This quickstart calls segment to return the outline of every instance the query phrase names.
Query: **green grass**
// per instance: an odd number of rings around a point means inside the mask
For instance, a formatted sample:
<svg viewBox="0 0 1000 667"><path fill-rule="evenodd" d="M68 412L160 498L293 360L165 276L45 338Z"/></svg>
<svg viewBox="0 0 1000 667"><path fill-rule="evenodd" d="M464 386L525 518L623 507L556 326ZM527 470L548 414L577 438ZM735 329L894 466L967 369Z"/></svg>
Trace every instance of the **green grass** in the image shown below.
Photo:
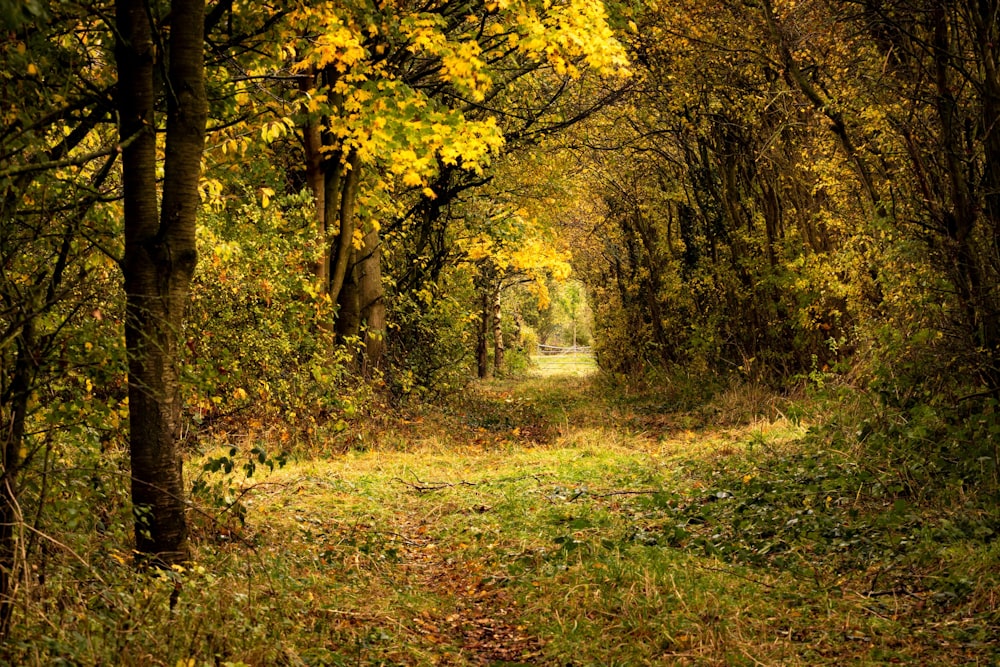
<svg viewBox="0 0 1000 667"><path fill-rule="evenodd" d="M184 573L136 575L128 566L127 545L73 543L92 570L66 557L23 607L5 656L17 664L51 664L62 656L70 664L251 665L635 665L996 664L998 547L982 531L988 520L949 529L939 508L914 506L878 492L878 480L846 451L834 450L801 419L765 416L774 406L757 395L724 396L698 418L651 409L663 398L623 399L592 376L575 372L559 375L549 371L521 381L487 383L445 408L382 424L346 453L289 462L243 496L247 521L197 522L195 565ZM725 409L725 427L692 427Z"/></svg>
<svg viewBox="0 0 1000 667"><path fill-rule="evenodd" d="M540 355L532 357L532 375L536 376L547 377L564 375L575 376L588 376L596 373L598 369L594 357L589 354L573 353L575 354L547 355Z"/></svg>

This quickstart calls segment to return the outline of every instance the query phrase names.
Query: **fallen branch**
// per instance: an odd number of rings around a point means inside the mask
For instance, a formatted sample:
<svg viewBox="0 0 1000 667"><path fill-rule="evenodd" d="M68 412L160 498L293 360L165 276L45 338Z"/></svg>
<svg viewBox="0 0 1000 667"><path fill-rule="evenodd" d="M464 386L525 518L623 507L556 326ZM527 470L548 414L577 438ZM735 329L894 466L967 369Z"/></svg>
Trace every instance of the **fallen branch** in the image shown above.
<svg viewBox="0 0 1000 667"><path fill-rule="evenodd" d="M533 479L540 483L543 474L530 474L515 477L503 478L492 480L483 480L479 482L471 482L464 480L453 482L422 481L414 476L415 482L409 482L397 476L392 479L420 493L443 490L442 489L464 486L465 487L476 487L484 485L489 485L522 481L526 479Z"/></svg>
<svg viewBox="0 0 1000 667"><path fill-rule="evenodd" d="M652 495L665 492L662 489L644 489L640 490L620 490L597 494L593 493L583 492L595 498L602 498L615 496L632 495Z"/></svg>
<svg viewBox="0 0 1000 667"><path fill-rule="evenodd" d="M420 493L432 491L437 491L442 489L460 486L476 487L480 484L465 481L453 482L421 482L418 478L416 483L409 482L399 477L395 477L392 479Z"/></svg>
<svg viewBox="0 0 1000 667"><path fill-rule="evenodd" d="M723 568L710 566L694 563L694 567L702 570L723 573L769 589L773 589L777 586L765 582L758 579L741 574L730 568Z"/></svg>

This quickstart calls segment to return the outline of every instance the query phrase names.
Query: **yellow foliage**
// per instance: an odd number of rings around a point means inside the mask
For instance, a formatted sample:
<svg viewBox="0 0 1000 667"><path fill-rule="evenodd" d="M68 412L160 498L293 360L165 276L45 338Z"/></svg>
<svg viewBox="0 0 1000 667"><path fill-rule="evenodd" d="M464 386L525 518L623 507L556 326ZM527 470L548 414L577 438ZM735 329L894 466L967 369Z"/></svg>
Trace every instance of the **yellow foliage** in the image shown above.
<svg viewBox="0 0 1000 667"><path fill-rule="evenodd" d="M264 187L261 190L261 205L264 209L268 208L270 202L270 198L274 196L275 192L272 188Z"/></svg>

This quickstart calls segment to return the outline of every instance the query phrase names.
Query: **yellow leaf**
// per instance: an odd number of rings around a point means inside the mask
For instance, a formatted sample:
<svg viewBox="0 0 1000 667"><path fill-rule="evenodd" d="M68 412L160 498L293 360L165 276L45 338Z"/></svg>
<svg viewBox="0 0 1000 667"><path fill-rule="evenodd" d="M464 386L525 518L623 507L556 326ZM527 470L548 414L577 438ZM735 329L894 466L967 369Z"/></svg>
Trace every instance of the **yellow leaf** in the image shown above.
<svg viewBox="0 0 1000 667"><path fill-rule="evenodd" d="M274 190L266 187L261 189L262 196L262 200L261 202L262 208L268 208L270 201L270 197L274 196Z"/></svg>
<svg viewBox="0 0 1000 667"><path fill-rule="evenodd" d="M34 63L29 63L27 67L27 74L33 77L38 75L39 71L37 67Z"/></svg>

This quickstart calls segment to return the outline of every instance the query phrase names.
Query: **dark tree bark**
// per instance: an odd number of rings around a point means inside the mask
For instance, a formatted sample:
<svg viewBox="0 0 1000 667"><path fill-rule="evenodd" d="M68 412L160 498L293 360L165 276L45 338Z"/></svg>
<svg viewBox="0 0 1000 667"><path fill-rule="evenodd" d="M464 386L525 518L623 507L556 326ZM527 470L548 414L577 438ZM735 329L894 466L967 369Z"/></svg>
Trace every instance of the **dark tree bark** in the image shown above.
<svg viewBox="0 0 1000 667"><path fill-rule="evenodd" d="M314 199L317 239L324 249L323 255L317 263L315 271L319 284L325 288L329 283L329 269L330 265L325 200L326 193L323 156L322 152L323 142L320 119L310 115L303 126L303 149L305 158L306 180ZM308 95L316 90L317 75L311 70L299 80L299 89ZM302 113L308 113L303 102Z"/></svg>
<svg viewBox="0 0 1000 667"><path fill-rule="evenodd" d="M386 321L386 311L384 293L382 282L382 251L379 229L373 226L365 235L358 264L358 281L360 313L364 336L364 347L362 351L362 372L368 376L377 369L381 368L385 349Z"/></svg>
<svg viewBox="0 0 1000 667"><path fill-rule="evenodd" d="M491 314L491 306L488 292L482 290L481 295L481 304L480 320L478 324L477 337L477 374L480 379L486 379L489 375L489 359L488 348L489 322Z"/></svg>
<svg viewBox="0 0 1000 667"><path fill-rule="evenodd" d="M958 306L954 323L964 343L966 357L974 363L986 387L1000 394L1000 186L1000 127L997 120L1000 109L1000 75L997 70L996 42L1000 32L1000 4L995 0L942 0L932 3L897 0L893 2L865 2L867 28L886 56L887 71L893 76L907 115L897 122L923 212L921 230L937 265L951 281ZM925 108L935 111L924 124L909 125L910 114Z"/></svg>
<svg viewBox="0 0 1000 667"><path fill-rule="evenodd" d="M826 116L830 123L830 129L837 137L848 159L852 165L874 209L881 215L889 214L882 202L870 167L849 133L846 121L841 113L827 96L809 81L796 60L788 39L773 10L771 0L763 0L761 5L770 37L780 52L785 77L791 87L800 91L818 112Z"/></svg>
<svg viewBox="0 0 1000 667"><path fill-rule="evenodd" d="M492 298L492 323L494 339L494 374L499 377L502 373L504 360L505 346L503 338L502 319L501 287L498 281L491 296Z"/></svg>
<svg viewBox="0 0 1000 667"><path fill-rule="evenodd" d="M339 303L342 290L346 281L350 279L348 273L352 269L354 250L353 241L356 224L355 218L356 198L359 182L360 161L355 153L345 160L338 150L325 167L326 190L325 199L325 216L327 235L335 228L336 233L329 252L329 262L327 291L333 303Z"/></svg>
<svg viewBox="0 0 1000 667"><path fill-rule="evenodd" d="M31 317L24 325L16 341L14 372L11 380L9 413L0 421L2 450L2 470L0 474L0 637L6 637L13 610L14 575L17 558L17 543L15 529L19 522L18 491L19 474L23 463L21 452L24 440L26 419L29 399L33 383L35 343L35 318Z"/></svg>
<svg viewBox="0 0 1000 667"><path fill-rule="evenodd" d="M164 567L189 559L188 534L181 459L178 449L180 407L179 398L178 344L191 279L197 259L195 236L196 217L200 204L198 191L207 112L203 58L204 0L172 0L165 85L167 116L162 205L158 213L156 166L155 76L159 65L150 8L144 0L118 0L116 7L118 35L116 58L119 76L118 104L123 167L125 254L122 262L126 293L126 317L125 330L129 372L130 446L136 549L142 560Z"/></svg>
<svg viewBox="0 0 1000 667"><path fill-rule="evenodd" d="M354 257L354 253L351 253L351 260L338 289L337 311L335 325L336 340L340 344L352 343L359 336L361 328L361 314L360 291L358 285L358 267ZM358 370L356 364L353 370Z"/></svg>

